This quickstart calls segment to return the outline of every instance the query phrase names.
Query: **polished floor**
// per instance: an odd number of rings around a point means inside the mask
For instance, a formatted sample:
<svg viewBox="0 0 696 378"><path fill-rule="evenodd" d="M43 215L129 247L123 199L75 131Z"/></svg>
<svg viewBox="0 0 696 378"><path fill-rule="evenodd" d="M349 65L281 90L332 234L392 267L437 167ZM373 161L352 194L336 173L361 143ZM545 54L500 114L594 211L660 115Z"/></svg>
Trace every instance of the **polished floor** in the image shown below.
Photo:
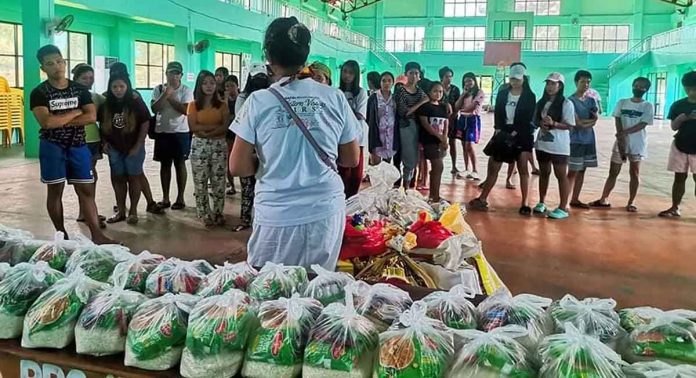
<svg viewBox="0 0 696 378"><path fill-rule="evenodd" d="M557 221L540 218L523 218L518 215L519 191L505 189L503 174L490 198L492 210L487 213L469 213L467 219L483 243L485 253L505 283L516 293L526 292L557 298L568 292L579 297L592 296L615 298L621 306L653 305L668 309L683 307L696 309L696 263L696 206L693 181L688 181L681 219L660 219L656 213L669 207L672 176L665 168L672 134L667 122L657 121L649 130L649 159L643 163L641 186L637 202L640 212L633 214L624 211L628 188L628 173L624 171L610 200L615 208L610 210L573 211L570 220ZM195 217L195 208L189 207L182 211L170 211L164 216L147 215L142 204L140 222L137 226L122 224L108 226L109 235L124 242L135 251L146 249L171 256L208 259L213 262L236 261L244 258L247 233L233 233L225 229L207 231ZM0 151L0 223L27 229L45 239L52 235L52 227L45 211L45 190L38 180L38 163L22 158L18 148ZM605 119L597 127L600 167L589 170L582 198L585 202L596 199L601 191L606 176L613 135L613 120ZM443 197L464 203L478 194L475 183L452 179L450 172L451 163L447 158ZM64 202L68 232L86 232L85 227L74 222L77 211L76 195L67 187ZM114 202L109 180L99 180L97 202L102 214L109 215ZM161 194L158 166L150 160L145 167L157 199ZM238 221L239 195L227 199L226 212L230 226ZM548 204L557 204L557 185L552 177ZM491 116L485 116L483 141L490 135ZM100 161L99 172L105 179L108 174L108 162ZM189 180L187 204L194 206L193 188ZM532 178L532 202L536 201L538 178ZM487 159L481 155L478 160L483 173ZM460 159L459 168L464 169Z"/></svg>

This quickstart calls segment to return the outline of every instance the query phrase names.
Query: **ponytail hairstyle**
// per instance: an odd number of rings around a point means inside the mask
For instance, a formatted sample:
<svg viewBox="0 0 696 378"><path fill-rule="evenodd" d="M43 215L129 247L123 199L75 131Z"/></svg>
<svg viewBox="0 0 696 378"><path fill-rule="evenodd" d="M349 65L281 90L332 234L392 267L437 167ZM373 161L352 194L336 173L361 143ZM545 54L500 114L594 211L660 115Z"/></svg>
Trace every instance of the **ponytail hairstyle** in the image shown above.
<svg viewBox="0 0 696 378"><path fill-rule="evenodd" d="M477 96L480 90L477 80L476 74L472 72L468 72L466 73L465 73L462 79L462 89L463 91L465 87L465 83L467 78L471 78L474 82L474 87L468 92L471 97L474 98Z"/></svg>
<svg viewBox="0 0 696 378"><path fill-rule="evenodd" d="M310 51L311 34L308 28L302 24L294 16L287 18L277 18L269 25L266 31L263 43L263 47L265 55L269 63L288 68L295 68L299 71L305 64Z"/></svg>
<svg viewBox="0 0 696 378"><path fill-rule="evenodd" d="M196 110L200 111L204 108L205 100L205 95L202 88L203 81L207 78L212 78L215 83L215 77L213 73L207 70L202 70L199 74L196 81L194 89L194 98ZM222 102L219 97L213 92L211 99L211 105L215 108L220 108ZM217 83L216 85L216 93L217 91Z"/></svg>
<svg viewBox="0 0 696 378"><path fill-rule="evenodd" d="M360 93L360 78L361 74L359 64L354 60L347 60L341 67L341 75L344 68L350 69L354 75L354 79L352 83L344 83L341 77L339 88L343 92L349 92L356 96Z"/></svg>

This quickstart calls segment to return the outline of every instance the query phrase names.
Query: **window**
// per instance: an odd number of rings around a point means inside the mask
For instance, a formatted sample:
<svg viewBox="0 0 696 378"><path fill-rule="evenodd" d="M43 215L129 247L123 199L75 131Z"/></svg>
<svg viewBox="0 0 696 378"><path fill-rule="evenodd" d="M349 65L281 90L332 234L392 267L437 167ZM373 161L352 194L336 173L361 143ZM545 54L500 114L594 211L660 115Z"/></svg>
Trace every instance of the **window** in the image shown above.
<svg viewBox="0 0 696 378"><path fill-rule="evenodd" d="M219 67L225 67L229 69L230 73L236 75L239 80L242 80L241 73L241 54L237 54L221 52L215 52L215 65L216 69Z"/></svg>
<svg viewBox="0 0 696 378"><path fill-rule="evenodd" d="M506 20L504 21L495 21L493 27L493 40L524 40L526 36L526 21L516 20Z"/></svg>
<svg viewBox="0 0 696 378"><path fill-rule="evenodd" d="M66 61L66 70L69 74L72 69L79 63L91 63L91 51L90 34L68 31L55 35L54 42L56 46L60 49Z"/></svg>
<svg viewBox="0 0 696 378"><path fill-rule="evenodd" d="M444 0L444 17L463 17L482 16L486 16L487 4L487 0Z"/></svg>
<svg viewBox="0 0 696 378"><path fill-rule="evenodd" d="M420 52L423 47L423 40L425 32L425 27L386 27L385 32L386 36L385 43L386 50L392 52Z"/></svg>
<svg viewBox="0 0 696 378"><path fill-rule="evenodd" d="M444 27L443 47L443 51L483 51L485 44L485 27L481 26L468 26L464 27Z"/></svg>
<svg viewBox="0 0 696 378"><path fill-rule="evenodd" d="M559 51L559 34L560 26L556 25L554 26L534 26L534 39L533 41L534 45L533 51Z"/></svg>
<svg viewBox="0 0 696 378"><path fill-rule="evenodd" d="M10 87L23 88L23 67L22 26L18 24L0 23L0 75L7 79Z"/></svg>
<svg viewBox="0 0 696 378"><path fill-rule="evenodd" d="M629 47L629 26L625 25L587 25L581 27L582 47L584 51L598 53L622 53L627 51Z"/></svg>
<svg viewBox="0 0 696 378"><path fill-rule="evenodd" d="M536 15L560 15L560 0L515 0L515 12L532 12Z"/></svg>
<svg viewBox="0 0 696 378"><path fill-rule="evenodd" d="M165 70L167 63L175 59L175 49L174 45L147 42L141 41L135 41L135 85L137 89L151 89L160 84L164 83L166 80Z"/></svg>

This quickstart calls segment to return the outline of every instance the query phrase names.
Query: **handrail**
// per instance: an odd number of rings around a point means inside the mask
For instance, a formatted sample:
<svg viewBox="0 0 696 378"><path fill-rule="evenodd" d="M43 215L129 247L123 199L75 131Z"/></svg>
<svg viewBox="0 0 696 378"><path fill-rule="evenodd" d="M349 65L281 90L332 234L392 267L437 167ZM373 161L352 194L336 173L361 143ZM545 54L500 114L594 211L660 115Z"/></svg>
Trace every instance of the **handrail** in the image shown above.
<svg viewBox="0 0 696 378"><path fill-rule="evenodd" d="M483 51L485 47L485 42L520 42L522 51L546 52L591 51L594 43L602 43L602 41L596 41L580 38L517 39L499 38L488 38L484 40L471 41L467 41L443 38L426 38L422 40L422 51L468 52L471 51ZM598 47L610 47L615 51L595 52L596 53L621 53L629 47L634 41L630 40L614 41L603 41L603 44ZM419 43L408 45L417 49Z"/></svg>

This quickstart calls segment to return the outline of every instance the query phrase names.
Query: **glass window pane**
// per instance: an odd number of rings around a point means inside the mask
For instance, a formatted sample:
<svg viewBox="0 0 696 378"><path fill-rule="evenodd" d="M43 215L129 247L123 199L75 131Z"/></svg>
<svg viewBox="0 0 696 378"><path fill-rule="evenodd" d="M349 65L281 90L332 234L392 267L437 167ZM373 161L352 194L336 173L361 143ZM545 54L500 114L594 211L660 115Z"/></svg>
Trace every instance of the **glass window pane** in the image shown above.
<svg viewBox="0 0 696 378"><path fill-rule="evenodd" d="M604 46L604 52L613 53L611 52L616 52L616 42L612 40L607 40L609 41L605 41Z"/></svg>
<svg viewBox="0 0 696 378"><path fill-rule="evenodd" d="M215 54L215 66L218 67L219 67L223 65L222 58L222 54L217 52Z"/></svg>
<svg viewBox="0 0 696 378"><path fill-rule="evenodd" d="M408 51L406 50L405 49L405 42L402 40L397 40L396 42L395 40L394 51L398 51L402 52L403 51Z"/></svg>
<svg viewBox="0 0 696 378"><path fill-rule="evenodd" d="M0 56L0 76L6 78L10 87L16 87L16 79L17 73L15 67L15 62L16 58L11 56Z"/></svg>
<svg viewBox="0 0 696 378"><path fill-rule="evenodd" d="M589 39L591 36L591 27L587 26L582 26L581 29L581 37L584 39Z"/></svg>
<svg viewBox="0 0 696 378"><path fill-rule="evenodd" d="M135 63L138 64L147 64L147 44L143 42L136 41L135 44Z"/></svg>
<svg viewBox="0 0 696 378"><path fill-rule="evenodd" d="M591 34L592 39L596 40L600 40L604 39L604 28L600 26L596 26L592 28L592 36Z"/></svg>
<svg viewBox="0 0 696 378"><path fill-rule="evenodd" d="M477 27L476 32L476 39L485 39L485 27Z"/></svg>
<svg viewBox="0 0 696 378"><path fill-rule="evenodd" d="M18 49L18 53L19 55L23 55L23 36L22 25L17 25L16 28L17 45Z"/></svg>
<svg viewBox="0 0 696 378"><path fill-rule="evenodd" d="M616 48L617 52L619 52L623 53L628 51L629 45L628 41L617 41L616 44Z"/></svg>
<svg viewBox="0 0 696 378"><path fill-rule="evenodd" d="M86 62L88 59L88 37L86 34L78 33L69 33L70 55L70 59L75 59L82 60Z"/></svg>
<svg viewBox="0 0 696 378"><path fill-rule="evenodd" d="M443 50L446 51L454 51L454 43L455 42L446 40L444 41L443 42Z"/></svg>
<svg viewBox="0 0 696 378"><path fill-rule="evenodd" d="M23 59L24 58L20 57L18 58L17 87L24 87L23 78L24 67L23 66Z"/></svg>
<svg viewBox="0 0 696 378"><path fill-rule="evenodd" d="M604 38L607 39L616 39L616 26L606 26L605 29Z"/></svg>
<svg viewBox="0 0 696 378"><path fill-rule="evenodd" d="M548 10L549 8L548 14L551 15L559 15L560 13L560 1L550 1Z"/></svg>
<svg viewBox="0 0 696 378"><path fill-rule="evenodd" d="M9 55L13 55L16 53L15 48L15 25L9 24L0 23L0 53Z"/></svg>
<svg viewBox="0 0 696 378"><path fill-rule="evenodd" d="M175 46L171 45L168 45L167 48L167 55L165 64L166 63L176 60L175 53Z"/></svg>
<svg viewBox="0 0 696 378"><path fill-rule="evenodd" d="M160 84L164 82L164 78L163 69L162 67L156 67L150 66L149 69L149 88L154 88L155 86Z"/></svg>
<svg viewBox="0 0 696 378"><path fill-rule="evenodd" d="M148 85L148 75L147 66L136 65L135 70L136 88L150 88Z"/></svg>
<svg viewBox="0 0 696 378"><path fill-rule="evenodd" d="M455 15L455 8L453 4L445 4L444 15L446 17L454 17Z"/></svg>
<svg viewBox="0 0 696 378"><path fill-rule="evenodd" d="M474 49L474 41L464 41L464 51L473 51Z"/></svg>
<svg viewBox="0 0 696 378"><path fill-rule="evenodd" d="M465 5L465 10L464 15L467 16L475 16L476 12L476 4L474 3L469 3Z"/></svg>
<svg viewBox="0 0 696 378"><path fill-rule="evenodd" d="M559 32L560 28L559 26L550 26L547 32L548 37L558 39L560 34Z"/></svg>
<svg viewBox="0 0 696 378"><path fill-rule="evenodd" d="M421 39L425 38L424 37L425 32L425 28L423 27L418 27L416 31L416 38Z"/></svg>
<svg viewBox="0 0 696 378"><path fill-rule="evenodd" d="M629 26L618 26L617 29L617 39L629 39Z"/></svg>
<svg viewBox="0 0 696 378"><path fill-rule="evenodd" d="M454 46L453 50L456 51L464 51L464 41L460 40L454 42Z"/></svg>
<svg viewBox="0 0 696 378"><path fill-rule="evenodd" d="M163 46L159 44L150 44L149 47L149 65L163 66Z"/></svg>
<svg viewBox="0 0 696 378"><path fill-rule="evenodd" d="M385 30L385 39L388 40L393 40L394 38L394 28L390 27L387 27Z"/></svg>
<svg viewBox="0 0 696 378"><path fill-rule="evenodd" d="M395 49L395 45L394 41L388 40L390 41L386 41L385 48L388 51L392 52L396 51Z"/></svg>
<svg viewBox="0 0 696 378"><path fill-rule="evenodd" d="M54 34L54 42L53 40L54 45L58 47L61 51L63 55L63 56L67 58L68 48L68 33L64 32L59 34Z"/></svg>

